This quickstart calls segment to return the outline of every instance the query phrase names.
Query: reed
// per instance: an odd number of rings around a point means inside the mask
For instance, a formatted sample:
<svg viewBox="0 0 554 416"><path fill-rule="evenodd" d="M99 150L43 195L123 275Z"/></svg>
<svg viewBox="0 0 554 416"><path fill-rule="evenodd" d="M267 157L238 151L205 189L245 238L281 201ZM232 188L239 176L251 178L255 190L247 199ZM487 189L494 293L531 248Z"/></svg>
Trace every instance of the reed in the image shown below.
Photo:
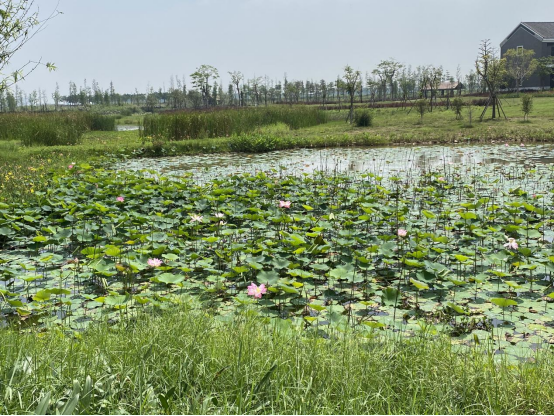
<svg viewBox="0 0 554 416"><path fill-rule="evenodd" d="M250 132L260 127L279 123L283 123L293 130L325 123L327 119L325 112L317 108L310 108L302 106L296 107L276 107L248 109L230 109L217 111L185 112L158 114L146 116L141 126L140 133L142 139L149 137L172 141L221 137L226 137Z"/></svg>
<svg viewBox="0 0 554 416"><path fill-rule="evenodd" d="M84 132L90 130L94 130L111 131L115 130L115 117L91 113L67 112L65 113L9 113L0 115L0 140L14 140L19 141L25 146L45 146L74 145L79 142Z"/></svg>

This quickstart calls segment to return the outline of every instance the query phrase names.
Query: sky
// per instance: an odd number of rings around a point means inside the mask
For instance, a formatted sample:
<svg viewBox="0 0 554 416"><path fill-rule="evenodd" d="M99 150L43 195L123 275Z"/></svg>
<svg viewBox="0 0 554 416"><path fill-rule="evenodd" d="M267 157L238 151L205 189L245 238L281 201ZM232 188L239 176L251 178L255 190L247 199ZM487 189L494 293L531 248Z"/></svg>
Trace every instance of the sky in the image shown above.
<svg viewBox="0 0 554 416"><path fill-rule="evenodd" d="M333 81L347 64L363 73L372 71L380 61L391 58L414 68L420 65L441 65L454 76L459 65L464 75L473 68L481 40L488 39L498 48L501 41L522 21L554 21L554 0L412 0L86 0L35 0L43 17L57 9L63 13L49 21L46 27L13 56L11 69L30 60L42 58L43 62L53 62L58 69L52 72L40 67L19 84L26 93L39 88L51 95L57 82L62 95L67 94L69 81L90 86L94 78L104 91L112 81L117 92L146 92L148 87L168 89L171 75L184 77L190 87L190 76L202 63L216 67L225 86L230 82L228 71L241 71L247 79L266 75L272 80L283 79L285 72L288 79Z"/></svg>

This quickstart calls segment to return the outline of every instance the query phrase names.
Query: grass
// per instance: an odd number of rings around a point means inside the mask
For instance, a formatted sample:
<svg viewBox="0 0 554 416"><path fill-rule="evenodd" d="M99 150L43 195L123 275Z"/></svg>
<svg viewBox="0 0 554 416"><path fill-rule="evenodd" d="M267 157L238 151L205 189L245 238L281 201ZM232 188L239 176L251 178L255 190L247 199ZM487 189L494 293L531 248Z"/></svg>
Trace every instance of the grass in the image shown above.
<svg viewBox="0 0 554 416"><path fill-rule="evenodd" d="M26 334L3 330L0 346L0 413L9 414L34 412L45 394L50 394L50 414L60 410L79 392L74 413L87 414L125 413L238 414L508 414L525 414L550 413L553 405L554 386L543 381L549 379L554 359L551 354L540 354L519 365L508 365L499 357L486 353L486 346L478 346L470 352L458 353L446 338L429 342L424 335L405 342L381 337L376 332L338 333L329 339L307 337L299 330L287 326L275 327L249 317L252 311L232 321L223 322L201 313L195 313L182 309L154 316L144 316L123 326L98 325L83 333L65 334L56 330Z"/></svg>

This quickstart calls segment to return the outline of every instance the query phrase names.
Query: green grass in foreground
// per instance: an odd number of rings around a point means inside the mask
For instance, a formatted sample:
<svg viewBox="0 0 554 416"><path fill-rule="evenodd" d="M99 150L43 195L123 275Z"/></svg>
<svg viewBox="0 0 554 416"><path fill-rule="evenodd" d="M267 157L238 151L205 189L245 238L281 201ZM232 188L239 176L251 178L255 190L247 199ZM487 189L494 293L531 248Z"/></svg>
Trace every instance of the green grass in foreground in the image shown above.
<svg viewBox="0 0 554 416"><path fill-rule="evenodd" d="M100 324L75 337L55 331L26 334L4 329L0 335L0 413L33 413L42 399L50 394L49 413L60 410L69 402L76 414L106 413L161 413L350 414L430 414L550 413L554 404L554 385L544 381L549 379L554 358L550 353L542 353L527 363L514 366L502 362L501 357L491 355L480 346L468 353L458 353L446 338L429 342L425 337L402 341L372 337L375 333L355 334L337 333L333 339L309 338L294 329L272 327L245 315L232 322L221 322L212 317L179 309L155 317L142 315L137 322L115 327Z"/></svg>

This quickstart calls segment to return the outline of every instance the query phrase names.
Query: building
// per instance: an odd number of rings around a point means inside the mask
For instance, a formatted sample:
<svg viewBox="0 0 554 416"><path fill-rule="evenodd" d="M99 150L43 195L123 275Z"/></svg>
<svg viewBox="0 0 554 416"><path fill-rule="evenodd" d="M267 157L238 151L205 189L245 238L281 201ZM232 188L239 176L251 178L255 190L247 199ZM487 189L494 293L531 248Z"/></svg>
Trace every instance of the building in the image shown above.
<svg viewBox="0 0 554 416"><path fill-rule="evenodd" d="M535 50L535 58L539 58L547 56L554 56L554 22L522 22L508 35L500 45L501 49L501 55L503 56L507 50L521 48ZM522 87L531 89L546 88L554 88L554 75L543 76L536 73L524 81Z"/></svg>
<svg viewBox="0 0 554 416"><path fill-rule="evenodd" d="M423 88L426 99L427 97L427 93L432 90L436 91L436 94L442 96L448 96L461 95L461 90L465 88L461 82L450 81L445 82L441 82L437 88L432 88L428 85Z"/></svg>

